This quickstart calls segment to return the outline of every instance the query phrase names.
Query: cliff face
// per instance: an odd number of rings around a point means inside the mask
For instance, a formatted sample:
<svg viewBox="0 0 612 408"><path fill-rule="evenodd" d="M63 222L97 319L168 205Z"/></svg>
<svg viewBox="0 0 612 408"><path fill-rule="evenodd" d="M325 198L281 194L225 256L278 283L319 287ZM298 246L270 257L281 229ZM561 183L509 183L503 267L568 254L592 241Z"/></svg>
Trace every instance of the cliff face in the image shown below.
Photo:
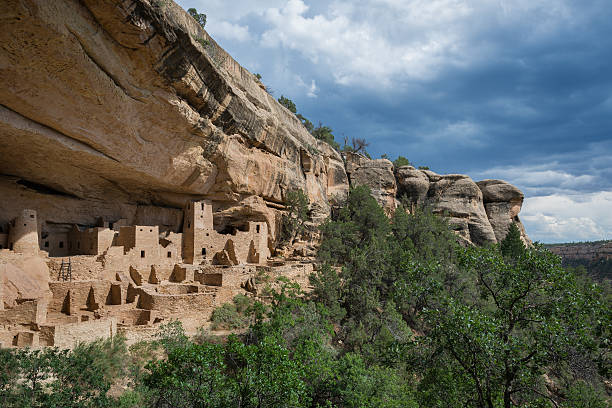
<svg viewBox="0 0 612 408"><path fill-rule="evenodd" d="M71 224L94 225L99 217L111 222L124 217L128 225L159 225L162 230L181 231L183 207L188 200L206 198L214 202L216 228L241 225L248 221L267 221L274 239L285 192L300 188L310 197L315 223L329 215L331 201L346 194L350 186L368 185L379 203L391 214L399 204L398 197L405 196L412 204L431 206L436 213L447 214L459 234L477 245L501 240L511 221L517 221L523 194L508 183L488 180L477 184L465 175L440 175L406 166L395 170L389 160L372 160L350 153L344 159L328 145L313 138L296 117L268 94L250 72L241 67L181 8L169 0L4 0L0 5L0 142L0 226L13 218L24 208L37 209L41 234L69 228Z"/></svg>
<svg viewBox="0 0 612 408"><path fill-rule="evenodd" d="M277 208L287 190L300 188L307 192L319 220L329 213L328 199L348 189L341 156L309 135L297 119L259 86L254 77L223 51L191 17L172 1L70 0L57 1L9 0L1 3L0 58L0 157L1 190L0 217L6 222L22 208L38 207L40 220L48 225L67 223L93 224L96 218L127 218L130 222L178 228L181 221L180 210L188 199L204 197L214 200L221 222L233 223L241 218L264 219L274 226Z"/></svg>
<svg viewBox="0 0 612 408"><path fill-rule="evenodd" d="M612 241L601 241L599 242L590 242L571 244L552 244L546 246L550 251L562 257L564 261L582 260L587 261L591 261L604 260L608 261L612 260Z"/></svg>
<svg viewBox="0 0 612 408"><path fill-rule="evenodd" d="M366 184L371 188L374 196L388 212L393 211L401 199L411 208L428 207L435 213L446 216L453 229L468 243L482 245L500 242L506 235L511 222L517 223L522 233L523 240L527 243L531 243L518 216L521 208L524 196L520 190L504 181L498 180L486 180L476 183L466 175L456 174L440 175L428 170L418 170L411 166L403 166L395 169L388 160L369 160L362 157L359 161L350 155L347 159L347 169L352 185ZM352 170L350 163L359 162L358 171ZM386 161L390 166L385 166ZM383 173L382 177L377 175Z"/></svg>

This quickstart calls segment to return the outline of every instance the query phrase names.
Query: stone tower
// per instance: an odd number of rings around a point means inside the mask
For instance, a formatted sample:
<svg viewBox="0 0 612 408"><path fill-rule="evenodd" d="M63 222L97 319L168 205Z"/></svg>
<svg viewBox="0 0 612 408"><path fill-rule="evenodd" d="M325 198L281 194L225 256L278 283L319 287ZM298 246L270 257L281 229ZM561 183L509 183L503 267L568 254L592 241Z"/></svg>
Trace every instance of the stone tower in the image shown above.
<svg viewBox="0 0 612 408"><path fill-rule="evenodd" d="M211 260L214 255L210 250L208 244L214 231L213 228L213 218L212 205L209 200L189 202L185 208L184 212L183 235L183 258L186 263L197 264L205 260Z"/></svg>
<svg viewBox="0 0 612 408"><path fill-rule="evenodd" d="M10 223L9 230L8 244L10 249L14 250L15 252L34 255L38 254L39 248L38 225L36 210L24 209L21 214Z"/></svg>

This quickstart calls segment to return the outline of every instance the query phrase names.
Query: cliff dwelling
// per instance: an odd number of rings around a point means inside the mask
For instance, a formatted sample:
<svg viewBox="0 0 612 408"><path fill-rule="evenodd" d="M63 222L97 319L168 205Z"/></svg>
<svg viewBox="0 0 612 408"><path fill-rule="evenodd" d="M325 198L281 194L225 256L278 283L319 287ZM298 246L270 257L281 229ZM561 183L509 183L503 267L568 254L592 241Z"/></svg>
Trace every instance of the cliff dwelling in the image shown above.
<svg viewBox="0 0 612 408"><path fill-rule="evenodd" d="M214 308L230 300L238 293L245 293L246 283L251 282L257 272L274 270L305 280L313 265L285 263L268 266L270 255L268 226L265 221L250 221L234 227L225 225L225 231L215 231L212 201L188 201L185 208L181 231L161 230L159 225L128 225L126 218L109 221L101 219L93 226L73 225L62 230L52 223L39 219L35 210L25 209L15 218L0 225L0 342L1 346L48 346L73 347L77 342L112 336L121 331L134 340L153 333L155 324L171 318L189 319L200 324L208 320Z"/></svg>

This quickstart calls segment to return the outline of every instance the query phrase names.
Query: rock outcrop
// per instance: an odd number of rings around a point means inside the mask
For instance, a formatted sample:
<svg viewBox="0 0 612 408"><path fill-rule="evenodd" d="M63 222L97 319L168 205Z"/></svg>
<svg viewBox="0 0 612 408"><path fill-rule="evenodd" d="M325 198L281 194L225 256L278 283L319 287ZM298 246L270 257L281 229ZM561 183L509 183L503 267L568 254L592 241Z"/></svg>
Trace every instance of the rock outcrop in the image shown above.
<svg viewBox="0 0 612 408"><path fill-rule="evenodd" d="M514 222L518 225L523 239L529 245L531 242L518 215L521 209L524 198L523 193L516 187L502 180L493 180L487 179L477 183L483 195L484 204L488 218L494 231L497 241L501 241L506 235L510 224Z"/></svg>
<svg viewBox="0 0 612 408"><path fill-rule="evenodd" d="M383 208L387 214L391 214L397 208L398 204L396 199L397 191L396 180L393 171L393 163L386 159L371 160L359 154L349 153L345 153L346 167L346 171L352 187L364 185L369 187L373 196Z"/></svg>
<svg viewBox="0 0 612 408"><path fill-rule="evenodd" d="M20 254L11 254L13 255L0 260L0 311L4 308L11 308L25 301L43 298L50 296L49 286L48 282L49 278L49 268L41 257L33 256L24 256Z"/></svg>
<svg viewBox="0 0 612 408"><path fill-rule="evenodd" d="M125 218L133 223L163 225L175 231L180 225L180 210L189 199L206 198L214 200L219 211L247 204L251 219L268 221L274 235L276 214L287 190L303 188L313 204L316 218L323 219L329 212L329 199L348 190L341 155L311 136L296 117L259 86L254 76L230 57L185 11L171 1L123 0L74 0L50 1L8 0L1 3L0 58L0 170L3 199L0 205L0 222L15 217L20 208L38 208L41 225L56 228L73 223L92 226L98 216L109 219Z"/></svg>
<svg viewBox="0 0 612 408"><path fill-rule="evenodd" d="M454 230L469 243L480 245L499 242L504 238L511 223L516 222L521 230L525 242L530 242L518 217L524 196L517 188L501 180L486 180L476 183L469 176L458 174L440 175L428 170L418 170L411 166L404 166L394 169L388 160L370 160L360 155L348 154L346 159L347 163L346 169L353 186L363 184L370 187L375 198L389 213L394 210L399 200L404 200L411 209L419 207L428 207L435 213L446 216Z"/></svg>
<svg viewBox="0 0 612 408"><path fill-rule="evenodd" d="M461 236L478 245L501 240L510 222L517 221L523 196L516 188L500 181L486 180L477 184L464 175L442 175L405 166L395 170L387 159L371 160L357 154L347 153L344 158L328 145L310 136L297 117L278 103L251 74L221 49L193 18L172 1L126 0L60 0L8 0L1 3L2 27L0 34L0 157L0 225L15 217L24 207L37 209L40 234L66 232L74 224L89 226L123 218L128 225L158 225L162 233L182 230L182 209L189 200L208 199L214 202L215 230L229 230L251 221L265 221L274 240L287 190L302 189L309 197L315 224L329 215L331 203L347 194L349 186L367 185L389 215L398 207L398 197L405 196L414 205L429 205L437 212L446 214Z"/></svg>
<svg viewBox="0 0 612 408"><path fill-rule="evenodd" d="M550 251L562 257L564 261L573 261L577 260L592 261L604 260L608 261L612 260L612 241L601 241L599 242L590 242L566 244L552 244L546 246Z"/></svg>

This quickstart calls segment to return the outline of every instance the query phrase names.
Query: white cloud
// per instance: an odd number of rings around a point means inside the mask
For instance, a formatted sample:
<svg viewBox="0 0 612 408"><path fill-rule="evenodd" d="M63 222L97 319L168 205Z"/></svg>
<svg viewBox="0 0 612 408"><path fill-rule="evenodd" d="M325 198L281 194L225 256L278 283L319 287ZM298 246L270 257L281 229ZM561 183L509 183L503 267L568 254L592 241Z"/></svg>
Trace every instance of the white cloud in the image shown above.
<svg viewBox="0 0 612 408"><path fill-rule="evenodd" d="M574 175L565 170L559 162L548 162L537 165L529 165L517 166L497 167L478 172L473 175L477 178L492 178L505 180L515 185L524 191L527 197L556 194L573 195L583 191L592 190L599 182L597 175L591 174Z"/></svg>
<svg viewBox="0 0 612 408"><path fill-rule="evenodd" d="M308 89L307 96L311 98L317 98L317 96L318 88L314 79L311 81L310 87Z"/></svg>
<svg viewBox="0 0 612 408"><path fill-rule="evenodd" d="M572 196L555 195L526 198L520 216L526 227L527 232L532 239L544 242L556 242L577 241L608 239L612 238L612 192L603 192Z"/></svg>
<svg viewBox="0 0 612 408"><path fill-rule="evenodd" d="M519 40L530 42L553 34L571 18L564 1L545 0L541 1L515 0L511 5L506 2L493 3L488 0L367 0L357 3L341 0L332 1L326 8L320 6L319 13L314 13L303 0L286 0L282 6L269 8L262 13L269 26L262 34L262 45L275 48L280 47L296 51L317 65L323 65L338 84L347 85L358 84L365 87L390 87L407 80L427 81L434 78L444 69L454 66L463 67L480 62L488 62L490 58L505 53L506 49L495 42L494 35L488 41L489 31L499 30L501 25L520 32ZM524 114L531 114L530 110L521 106L507 106L510 111L518 109Z"/></svg>
<svg viewBox="0 0 612 408"><path fill-rule="evenodd" d="M366 86L390 86L395 76L423 79L432 78L441 59L452 57L457 39L454 33L444 30L433 30L425 35L396 38L385 29L384 19L391 20L393 8L385 8L386 14L375 19L370 10L363 16L367 6L354 7L344 2L334 2L328 9L328 13L307 16L309 8L302 0L288 0L284 7L268 9L263 16L271 27L262 34L262 45L269 47L282 47L298 51L314 64L325 64L337 83L347 85L358 82ZM415 26L432 17L408 9L411 13L404 16L413 22L397 20L393 23L398 27L411 25L410 34L416 33ZM433 14L442 1L429 1L425 4L435 3L435 7L425 7ZM452 14L452 8L440 16L441 22L447 19L448 14Z"/></svg>
<svg viewBox="0 0 612 408"><path fill-rule="evenodd" d="M211 24L207 26L207 29L211 35L215 38L219 38L241 42L245 42L250 38L249 27L231 23L226 21L220 21L216 22L211 22Z"/></svg>

